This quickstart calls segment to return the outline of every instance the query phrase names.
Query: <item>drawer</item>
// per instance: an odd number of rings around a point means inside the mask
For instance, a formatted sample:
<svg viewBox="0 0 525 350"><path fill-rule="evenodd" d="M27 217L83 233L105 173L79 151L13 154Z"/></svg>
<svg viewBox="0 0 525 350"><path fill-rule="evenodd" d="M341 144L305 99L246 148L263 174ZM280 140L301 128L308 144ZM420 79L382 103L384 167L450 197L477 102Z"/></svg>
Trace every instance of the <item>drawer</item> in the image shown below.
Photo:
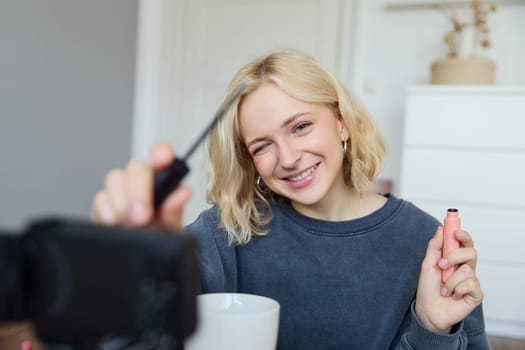
<svg viewBox="0 0 525 350"><path fill-rule="evenodd" d="M522 241L525 234L525 209L510 209L494 207L481 207L470 204L456 203L443 203L427 200L413 202L419 207L435 217L442 222L448 207L457 207L460 211L460 215L463 229L467 230L473 237L480 261L488 263L522 265L525 269L525 257Z"/></svg>
<svg viewBox="0 0 525 350"><path fill-rule="evenodd" d="M404 144L409 145L441 145L459 147L472 147L514 149L525 149L525 138L522 133L525 128L525 89L519 89L520 93L497 94L470 94L461 90L448 93L446 89L439 93L427 94L415 92L408 97L405 114Z"/></svg>
<svg viewBox="0 0 525 350"><path fill-rule="evenodd" d="M480 205L486 205L508 207L520 207L525 214L525 152L509 152L505 153L491 152L467 151L463 150L405 147L402 158L401 183L400 189L403 196L415 200L431 199L445 203L476 203Z"/></svg>
<svg viewBox="0 0 525 350"><path fill-rule="evenodd" d="M525 268L521 266L498 265L488 264L480 262L477 268L477 272L485 295L484 304L484 310L485 318L488 324L492 320L496 321L503 320L525 329L525 296L525 280L521 277L525 275Z"/></svg>

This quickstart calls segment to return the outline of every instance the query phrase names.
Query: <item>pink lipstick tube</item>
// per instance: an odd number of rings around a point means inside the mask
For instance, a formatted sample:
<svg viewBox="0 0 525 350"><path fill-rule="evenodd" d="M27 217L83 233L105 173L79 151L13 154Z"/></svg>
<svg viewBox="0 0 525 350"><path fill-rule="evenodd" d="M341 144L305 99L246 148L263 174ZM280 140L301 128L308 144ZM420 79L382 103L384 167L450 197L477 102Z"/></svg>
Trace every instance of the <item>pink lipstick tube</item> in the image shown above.
<svg viewBox="0 0 525 350"><path fill-rule="evenodd" d="M443 233L443 247L442 256L445 257L452 251L460 247L460 242L455 238L455 233L460 230L460 220L459 216L458 209L450 208L447 212L446 216L444 220ZM452 274L457 270L458 266L456 265L443 270L442 271L442 281L445 283Z"/></svg>

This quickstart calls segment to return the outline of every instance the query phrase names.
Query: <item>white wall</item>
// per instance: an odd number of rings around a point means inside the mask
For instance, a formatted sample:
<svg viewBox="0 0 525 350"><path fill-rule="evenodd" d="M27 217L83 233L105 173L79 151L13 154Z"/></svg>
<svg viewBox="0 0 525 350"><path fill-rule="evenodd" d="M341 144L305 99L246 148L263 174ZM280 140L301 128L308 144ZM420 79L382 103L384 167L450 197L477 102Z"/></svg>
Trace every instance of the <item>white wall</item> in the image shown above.
<svg viewBox="0 0 525 350"><path fill-rule="evenodd" d="M358 44L356 76L352 78L354 91L362 100L378 121L388 140L391 152L390 158L380 177L394 179L394 193L399 189L402 134L405 94L406 88L411 85L429 84L430 78L430 66L432 61L446 56L446 48L443 42L443 37L452 27L446 18L439 10L421 6L399 7L388 7L388 0L361 0L358 33ZM496 85L525 85L525 70L523 66L525 59L525 1L500 1L496 12L491 14L488 21L493 44L492 48L484 53L488 57L494 58L497 64Z"/></svg>
<svg viewBox="0 0 525 350"><path fill-rule="evenodd" d="M0 227L18 227L37 215L55 214L87 217L94 194L102 186L104 175L111 167L125 165L130 152L134 81L137 1L127 0L17 0L0 2Z"/></svg>

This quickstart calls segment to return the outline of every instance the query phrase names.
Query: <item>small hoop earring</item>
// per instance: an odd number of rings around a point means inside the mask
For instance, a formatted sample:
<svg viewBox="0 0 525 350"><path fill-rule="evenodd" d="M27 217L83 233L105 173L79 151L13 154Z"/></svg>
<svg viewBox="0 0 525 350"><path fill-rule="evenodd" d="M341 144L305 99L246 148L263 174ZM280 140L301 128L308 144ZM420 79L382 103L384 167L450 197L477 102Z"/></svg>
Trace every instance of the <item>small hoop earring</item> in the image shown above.
<svg viewBox="0 0 525 350"><path fill-rule="evenodd" d="M347 153L348 147L348 140L344 140L342 144L342 146L344 153Z"/></svg>
<svg viewBox="0 0 525 350"><path fill-rule="evenodd" d="M256 182L256 187L259 192L263 194L267 194L271 192L262 179L261 176L258 176Z"/></svg>

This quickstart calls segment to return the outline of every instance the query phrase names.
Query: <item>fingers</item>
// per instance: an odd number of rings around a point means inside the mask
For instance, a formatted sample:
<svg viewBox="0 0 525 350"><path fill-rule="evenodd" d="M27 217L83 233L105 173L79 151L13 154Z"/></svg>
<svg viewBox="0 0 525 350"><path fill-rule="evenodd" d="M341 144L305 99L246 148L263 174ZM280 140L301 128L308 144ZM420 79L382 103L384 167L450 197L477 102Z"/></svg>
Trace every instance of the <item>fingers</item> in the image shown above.
<svg viewBox="0 0 525 350"><path fill-rule="evenodd" d="M139 160L131 160L126 168L127 178L126 188L130 204L130 209L128 218L131 224L140 226L145 225L152 219L153 215L153 196L152 192L153 188L153 170L150 165L143 161Z"/></svg>
<svg viewBox="0 0 525 350"><path fill-rule="evenodd" d="M459 231L457 231L455 235L457 240L459 241L461 246L464 247L474 247L474 242L471 236L467 231L461 230Z"/></svg>
<svg viewBox="0 0 525 350"><path fill-rule="evenodd" d="M442 259L443 230L440 226L433 238L429 241L427 251L423 261L417 289L415 309L416 313L425 326L432 330L439 331L445 331L468 315L476 307L482 302L483 294L475 270L477 259L477 251L473 248L474 242L467 232L461 231L456 234L461 243L461 247L453 251ZM446 283L442 284L442 269L455 265L459 265L458 269L448 278Z"/></svg>
<svg viewBox="0 0 525 350"><path fill-rule="evenodd" d="M129 205L127 191L125 185L126 173L121 169L112 169L106 176L104 190L98 192L94 199L91 212L91 218L93 221L107 225L115 225L124 222L127 215Z"/></svg>
<svg viewBox="0 0 525 350"><path fill-rule="evenodd" d="M184 208L187 203L191 199L192 193L191 189L187 186L179 185L175 191L169 196L167 198L161 208L160 215L160 219L163 225L172 229L181 231L182 227Z"/></svg>
<svg viewBox="0 0 525 350"><path fill-rule="evenodd" d="M447 280L441 291L441 295L446 297L451 296L456 300L467 299L475 306L480 303L483 298L483 293L481 289L480 284L475 271L471 266L464 264Z"/></svg>
<svg viewBox="0 0 525 350"><path fill-rule="evenodd" d="M427 272L436 269L436 265L442 255L443 233L443 227L438 227L434 236L429 242L427 248L426 254L424 259L422 263L422 272Z"/></svg>
<svg viewBox="0 0 525 350"><path fill-rule="evenodd" d="M150 152L152 163L153 168L157 171L166 167L172 163L174 158L174 151L172 146L166 142L160 142L155 144L151 147Z"/></svg>
<svg viewBox="0 0 525 350"><path fill-rule="evenodd" d="M477 256L477 252L474 248L474 242L470 234L466 231L461 230L456 233L456 238L461 242L461 248L456 249L441 259L438 264L440 268L445 269L455 265L459 267L451 276L444 285L441 291L441 295L446 296L451 296L457 300L463 299L470 302L474 305L479 304L483 298L483 294L476 274Z"/></svg>
<svg viewBox="0 0 525 350"><path fill-rule="evenodd" d="M169 196L163 205L158 216L153 210L153 189L155 172L173 163L174 155L172 147L166 143L158 143L151 147L152 164L136 159L130 161L126 168L110 170L105 179L104 189L97 194L94 199L91 212L92 221L108 225L116 225L121 224L133 226L144 226L150 224L154 221L170 228L181 229L183 209L191 196L191 189L181 186Z"/></svg>
<svg viewBox="0 0 525 350"><path fill-rule="evenodd" d="M95 222L100 223L111 226L117 224L117 217L113 209L107 192L103 191L99 191L96 195L93 202L91 213L91 219Z"/></svg>
<svg viewBox="0 0 525 350"><path fill-rule="evenodd" d="M126 172L122 169L114 169L107 174L105 181L105 185L107 200L109 201L108 205L110 205L114 212L113 214L115 223L126 221L130 204L127 194L126 183L127 177Z"/></svg>
<svg viewBox="0 0 525 350"><path fill-rule="evenodd" d="M466 231L461 230L456 233L456 237L460 242L461 248L456 249L451 252L446 256L443 257L439 262L439 266L444 269L451 266L463 264L467 264L475 269L477 262L477 252L474 248L474 242L470 234Z"/></svg>
<svg viewBox="0 0 525 350"><path fill-rule="evenodd" d="M147 224L153 219L152 198L153 176L153 170L146 162L139 160L132 160L125 169L115 169L110 171L106 176L104 189L97 194L93 202L91 216L93 221L107 225L126 224L134 226L142 226Z"/></svg>
<svg viewBox="0 0 525 350"><path fill-rule="evenodd" d="M446 269L452 266L466 264L470 266L471 268L475 269L477 262L477 251L473 248L458 248L450 253L449 255L440 259L438 264L441 269Z"/></svg>
<svg viewBox="0 0 525 350"><path fill-rule="evenodd" d="M458 284L454 289L454 292L452 296L455 300L459 300L463 299L473 308L477 306L482 302L484 295L482 290L478 279L467 279Z"/></svg>

